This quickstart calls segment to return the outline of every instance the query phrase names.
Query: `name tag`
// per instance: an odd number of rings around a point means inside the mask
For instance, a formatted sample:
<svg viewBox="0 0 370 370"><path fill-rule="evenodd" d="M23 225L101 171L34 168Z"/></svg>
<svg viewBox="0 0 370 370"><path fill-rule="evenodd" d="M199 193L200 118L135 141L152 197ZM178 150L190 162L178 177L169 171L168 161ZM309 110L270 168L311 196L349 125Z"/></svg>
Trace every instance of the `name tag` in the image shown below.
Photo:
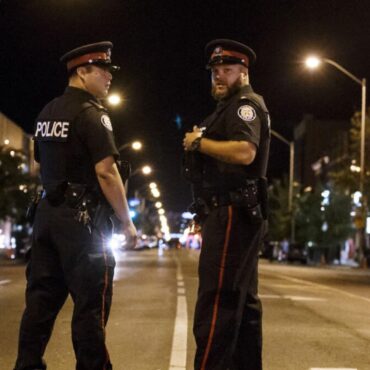
<svg viewBox="0 0 370 370"><path fill-rule="evenodd" d="M35 138L40 141L56 141L63 142L68 140L69 134L70 122L62 121L38 121L36 125Z"/></svg>

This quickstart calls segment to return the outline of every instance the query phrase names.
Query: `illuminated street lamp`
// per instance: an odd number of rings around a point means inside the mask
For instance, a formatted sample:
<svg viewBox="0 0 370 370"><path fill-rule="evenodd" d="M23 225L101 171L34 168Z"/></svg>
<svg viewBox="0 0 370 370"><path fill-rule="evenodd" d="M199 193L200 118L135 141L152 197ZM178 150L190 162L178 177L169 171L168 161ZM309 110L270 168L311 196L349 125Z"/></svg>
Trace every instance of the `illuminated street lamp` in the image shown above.
<svg viewBox="0 0 370 370"><path fill-rule="evenodd" d="M360 79L358 78L346 69L333 60L325 58L320 58L315 56L311 56L306 59L305 63L308 68L313 69L317 68L322 62L327 63L333 66L348 77L361 86L361 130L360 143L361 141L360 150L360 191L362 202L362 207L365 217L365 221L367 214L367 201L364 195L365 169L365 129L366 107L366 79L364 78ZM362 235L360 246L361 260L362 264L366 265L364 255L364 249L365 235ZM354 171L356 170L353 166L350 170ZM364 234L366 231L365 226L363 228Z"/></svg>
<svg viewBox="0 0 370 370"><path fill-rule="evenodd" d="M142 149L142 143L139 141L136 141L132 142L131 146L133 150L138 151Z"/></svg>
<svg viewBox="0 0 370 370"><path fill-rule="evenodd" d="M361 109L361 137L360 160L360 166L361 170L360 175L360 191L363 197L364 191L365 169L365 129L366 107L366 78L359 79L346 69L333 60L325 58L320 58L316 56L311 56L305 59L305 63L308 68L313 69L319 67L321 63L327 63L333 66L344 74L351 79L361 86L362 90Z"/></svg>
<svg viewBox="0 0 370 370"><path fill-rule="evenodd" d="M159 216L160 215L164 215L165 214L165 210L162 208L161 207L158 211Z"/></svg>
<svg viewBox="0 0 370 370"><path fill-rule="evenodd" d="M153 188L152 190L151 188L151 192L154 198L158 198L160 197L160 193L158 189L159 188Z"/></svg>
<svg viewBox="0 0 370 370"><path fill-rule="evenodd" d="M162 203L158 201L158 202L155 203L155 207L158 209L162 208Z"/></svg>
<svg viewBox="0 0 370 370"><path fill-rule="evenodd" d="M119 105L122 101L121 96L118 94L111 94L107 97L107 101L110 105L115 106Z"/></svg>
<svg viewBox="0 0 370 370"><path fill-rule="evenodd" d="M134 170L130 176L131 177L132 177L140 173L141 173L146 176L150 174L152 172L152 168L149 165L145 165L141 167Z"/></svg>
<svg viewBox="0 0 370 370"><path fill-rule="evenodd" d="M142 172L144 175L148 175L152 172L152 168L150 166L146 165L142 167Z"/></svg>
<svg viewBox="0 0 370 370"><path fill-rule="evenodd" d="M141 173L146 176L150 174L152 172L152 168L148 165L145 165L135 170L130 174L130 178L131 178L136 175L140 173ZM126 194L128 194L128 190L129 182L127 179L125 184Z"/></svg>
<svg viewBox="0 0 370 370"><path fill-rule="evenodd" d="M135 141L127 143L122 144L118 149L119 153L120 152L130 147L134 150L137 151L141 150L143 146L142 142L135 140Z"/></svg>
<svg viewBox="0 0 370 370"><path fill-rule="evenodd" d="M155 182L151 182L149 185L150 189L152 189L157 188L157 184Z"/></svg>

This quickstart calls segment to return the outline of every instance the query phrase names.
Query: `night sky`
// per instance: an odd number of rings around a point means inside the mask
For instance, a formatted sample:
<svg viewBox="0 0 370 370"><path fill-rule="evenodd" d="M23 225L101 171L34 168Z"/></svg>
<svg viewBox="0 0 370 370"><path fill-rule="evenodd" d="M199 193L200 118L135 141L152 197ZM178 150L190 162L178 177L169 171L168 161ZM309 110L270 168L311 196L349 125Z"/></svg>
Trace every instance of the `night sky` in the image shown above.
<svg viewBox="0 0 370 370"><path fill-rule="evenodd" d="M133 161L133 168L148 162L156 169L152 179L158 182L165 208L169 210L183 211L190 200L189 186L181 179L180 166L184 132L200 122L213 110L215 104L210 97L210 78L204 67L204 45L214 38L230 38L246 43L257 52L257 64L250 69L250 79L254 90L264 96L272 117L272 128L290 139L294 128L306 112L323 119L349 119L355 109L359 109L361 100L361 87L327 64L313 74L304 68L302 61L307 54L314 51L341 64L359 78L370 78L370 1L298 0L293 1L275 0L174 1L128 0L0 0L0 82L0 111L31 133L34 119L45 104L64 90L67 80L64 66L59 63L59 57L67 51L83 44L107 40L113 41L112 60L122 68L114 77L111 92L122 92L126 101L121 107L112 109L111 113L118 144L138 138L144 142L145 150L141 154L123 153ZM288 147L273 140L268 178L278 177L288 170ZM138 175L131 180L130 189L143 188L145 179Z"/></svg>

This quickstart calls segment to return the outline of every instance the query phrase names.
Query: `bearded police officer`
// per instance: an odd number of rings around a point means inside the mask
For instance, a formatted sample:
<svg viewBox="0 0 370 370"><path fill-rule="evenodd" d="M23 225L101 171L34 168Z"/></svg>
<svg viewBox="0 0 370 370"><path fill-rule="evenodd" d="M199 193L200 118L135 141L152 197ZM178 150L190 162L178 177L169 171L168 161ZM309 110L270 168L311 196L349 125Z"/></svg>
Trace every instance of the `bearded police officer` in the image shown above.
<svg viewBox="0 0 370 370"><path fill-rule="evenodd" d="M212 95L218 103L215 111L199 126L194 126L193 131L186 134L183 142L185 150L185 176L192 182L194 197L193 209L201 223L203 241L199 264L199 287L193 328L197 346L194 369L199 370L258 370L262 369L261 353L262 349L261 304L257 294L257 272L258 254L261 242L266 230L266 174L270 137L270 125L268 112L262 97L254 93L249 83L248 67L256 60L255 52L246 45L232 40L220 39L210 42L206 47L207 67L211 70L212 84Z"/></svg>
<svg viewBox="0 0 370 370"><path fill-rule="evenodd" d="M60 60L67 65L69 84L63 95L48 103L37 118L34 137L35 143L35 159L40 163L41 177L44 190L35 214L32 252L27 271L26 306L21 323L18 354L15 370L47 369L43 357L55 320L69 293L73 299L72 340L77 361L76 370L107 370L112 368L105 342L105 328L110 310L112 294L112 282L115 263L112 252L107 245L111 231L110 216L114 213L121 223L129 245L135 243L136 231L130 218L123 183L116 164L118 153L114 141L111 121L105 108L98 101L106 97L111 84L112 72L119 68L112 65L110 55L112 42L99 42L74 49L63 56Z"/></svg>

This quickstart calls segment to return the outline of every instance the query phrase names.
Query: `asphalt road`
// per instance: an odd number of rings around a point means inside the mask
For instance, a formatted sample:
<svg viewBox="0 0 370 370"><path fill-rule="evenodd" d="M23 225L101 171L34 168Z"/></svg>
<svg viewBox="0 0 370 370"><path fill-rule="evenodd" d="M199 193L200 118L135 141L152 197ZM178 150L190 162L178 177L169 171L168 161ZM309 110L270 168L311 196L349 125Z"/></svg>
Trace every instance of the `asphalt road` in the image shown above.
<svg viewBox="0 0 370 370"><path fill-rule="evenodd" d="M264 309L264 370L282 370L345 369L370 370L370 271L336 268L310 267L295 265L270 264L262 259L260 263L260 292ZM115 276L113 305L107 329L107 343L115 370L191 370L195 346L192 333L192 323L197 285L197 262L200 251L176 250L163 251L151 250L138 252L116 252L117 264ZM19 321L24 305L25 265L0 262L0 370L11 370L16 356ZM45 354L45 358L51 370L74 370L74 356L70 338L70 322L72 306L70 299L59 314L52 337Z"/></svg>

